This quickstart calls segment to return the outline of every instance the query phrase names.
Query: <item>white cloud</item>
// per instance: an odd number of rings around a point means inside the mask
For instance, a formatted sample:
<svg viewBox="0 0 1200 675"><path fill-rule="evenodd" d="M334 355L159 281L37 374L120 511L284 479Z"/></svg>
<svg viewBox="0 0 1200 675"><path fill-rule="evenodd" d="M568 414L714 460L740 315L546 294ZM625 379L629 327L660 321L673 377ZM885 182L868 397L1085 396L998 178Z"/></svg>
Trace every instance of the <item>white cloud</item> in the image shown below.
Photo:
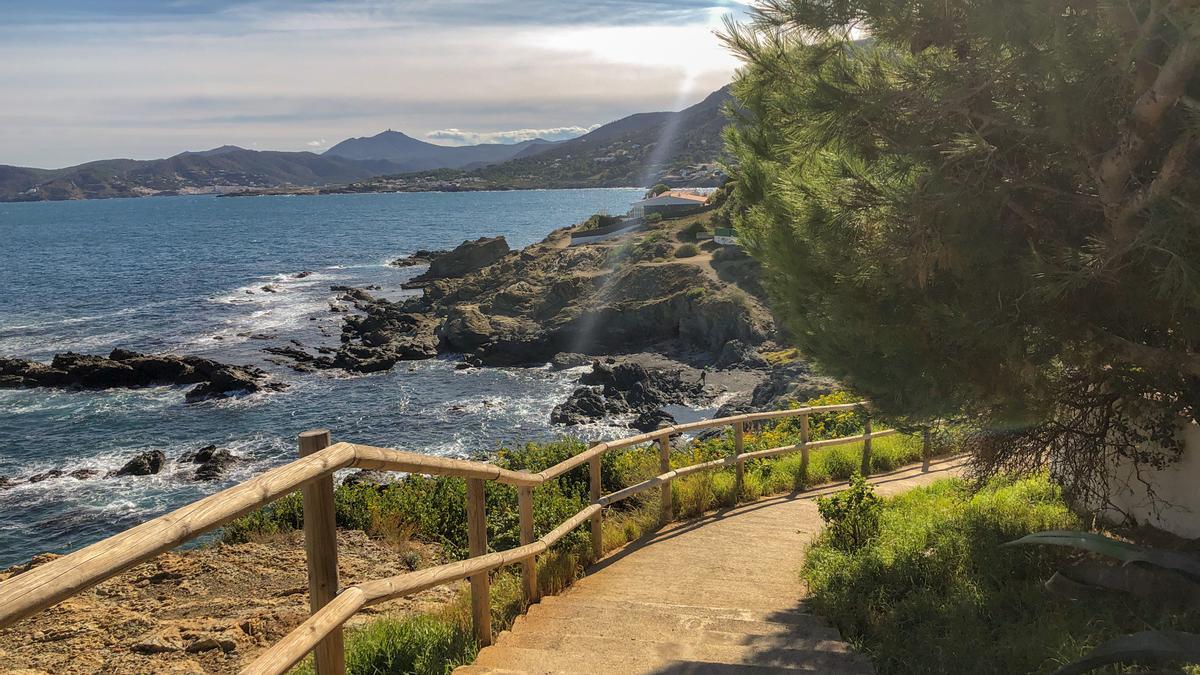
<svg viewBox="0 0 1200 675"><path fill-rule="evenodd" d="M306 143L307 146L312 147L322 147L326 145L326 139L320 139L318 140L313 140Z"/></svg>
<svg viewBox="0 0 1200 675"><path fill-rule="evenodd" d="M601 125L597 124L587 127L573 126L533 129L522 129L488 132L478 132L452 128L436 130L425 135L431 140L442 141L455 145L471 145L485 143L514 144L538 138L554 141L574 138L588 133Z"/></svg>

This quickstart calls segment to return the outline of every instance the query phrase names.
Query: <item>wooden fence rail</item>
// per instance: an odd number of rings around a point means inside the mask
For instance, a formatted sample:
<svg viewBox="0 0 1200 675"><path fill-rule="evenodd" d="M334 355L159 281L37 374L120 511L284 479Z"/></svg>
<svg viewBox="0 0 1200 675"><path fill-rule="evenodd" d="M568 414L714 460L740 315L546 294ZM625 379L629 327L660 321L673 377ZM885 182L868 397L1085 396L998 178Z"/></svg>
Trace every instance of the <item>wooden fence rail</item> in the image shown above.
<svg viewBox="0 0 1200 675"><path fill-rule="evenodd" d="M590 522L593 551L598 558L602 552L602 508L654 488L660 488L662 522L672 519L672 480L698 472L735 466L737 494L741 495L745 461L801 451L803 468L807 468L810 448L863 442L862 469L869 474L872 439L899 432L892 430L873 431L863 402L748 414L682 424L595 445L539 473L507 470L490 463L434 457L379 447L332 441L329 430L308 431L299 436L299 459L0 583L0 627L6 627L147 560L299 489L302 493L311 616L242 671L243 675L284 673L311 652L319 675L345 673L342 624L364 607L456 581L470 578L474 632L481 645L491 644L489 573L500 567L520 563L526 600L537 601L536 557L580 525ZM333 473L345 467L459 477L467 480L468 559L340 589L338 578ZM542 537L534 539L533 489L585 463L589 466L590 504ZM601 458L606 452L644 443L658 444L661 474L604 496L600 480ZM521 546L505 551L488 553L485 487L487 480L517 486ZM674 469L670 466L671 436L723 426L733 426L734 453L725 458ZM745 453L747 425L799 416L802 443ZM866 429L861 435L815 441L809 439L809 415L863 409ZM923 433L925 467L930 455L930 434Z"/></svg>

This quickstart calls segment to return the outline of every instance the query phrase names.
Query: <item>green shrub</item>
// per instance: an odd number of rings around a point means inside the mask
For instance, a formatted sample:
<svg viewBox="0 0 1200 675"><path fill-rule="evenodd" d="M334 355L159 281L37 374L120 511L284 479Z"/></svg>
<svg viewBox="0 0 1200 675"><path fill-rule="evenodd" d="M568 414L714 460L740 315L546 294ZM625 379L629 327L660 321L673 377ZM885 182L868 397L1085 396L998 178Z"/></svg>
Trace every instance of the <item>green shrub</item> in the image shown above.
<svg viewBox="0 0 1200 675"><path fill-rule="evenodd" d="M817 501L819 513L826 524L829 544L841 550L852 552L864 546L878 535L880 526L880 516L882 509L882 499L876 495L873 489L860 474L856 473L851 477L849 489L837 493L828 497L819 497Z"/></svg>
<svg viewBox="0 0 1200 675"><path fill-rule="evenodd" d="M823 533L808 552L802 573L810 590L810 608L833 621L848 640L871 657L879 673L1012 673L1049 672L1075 659L1107 638L1149 628L1195 630L1200 626L1200 611L1168 607L1105 593L1073 602L1048 593L1043 584L1072 553L1055 547L1001 547L1003 543L1042 529L1074 529L1080 524L1064 502L1059 489L1044 476L1019 480L997 478L976 492L964 480L944 480L886 501L881 512L879 535L859 549L849 551L834 544L834 534Z"/></svg>
<svg viewBox="0 0 1200 675"><path fill-rule="evenodd" d="M670 190L669 186L663 183L658 183L648 190L646 194L646 198L651 198L659 195Z"/></svg>
<svg viewBox="0 0 1200 675"><path fill-rule="evenodd" d="M600 213L598 213L591 216L576 227L577 230L582 231L594 230L614 225L620 222L622 218Z"/></svg>
<svg viewBox="0 0 1200 675"><path fill-rule="evenodd" d="M659 212L651 212L651 213L644 215L644 222L651 224L660 223L663 219L663 215Z"/></svg>
<svg viewBox="0 0 1200 675"><path fill-rule="evenodd" d="M478 652L478 647L468 627L443 617L427 615L416 615L402 618L383 618L351 633L346 645L346 672L358 675L394 673L411 673L421 675L444 675L454 667L471 663Z"/></svg>
<svg viewBox="0 0 1200 675"><path fill-rule="evenodd" d="M680 241L687 242L694 242L698 240L698 235L708 229L703 222L697 220L684 227L679 233L678 237Z"/></svg>
<svg viewBox="0 0 1200 675"><path fill-rule="evenodd" d="M698 255L700 251L696 245L691 243L687 243L680 246L675 250L674 255L677 258L689 258Z"/></svg>

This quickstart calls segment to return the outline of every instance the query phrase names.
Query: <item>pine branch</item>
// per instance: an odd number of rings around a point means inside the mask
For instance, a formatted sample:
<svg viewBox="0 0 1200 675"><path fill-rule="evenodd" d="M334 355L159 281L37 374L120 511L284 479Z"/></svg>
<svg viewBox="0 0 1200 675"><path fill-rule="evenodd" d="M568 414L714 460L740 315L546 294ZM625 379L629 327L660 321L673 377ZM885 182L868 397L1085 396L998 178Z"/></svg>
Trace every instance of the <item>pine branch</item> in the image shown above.
<svg viewBox="0 0 1200 675"><path fill-rule="evenodd" d="M1117 214L1113 223L1114 227L1124 230L1128 229L1135 217L1154 202L1170 193L1186 173L1189 156L1197 145L1197 139L1195 135L1188 133L1178 137L1169 150L1155 178L1129 198Z"/></svg>
<svg viewBox="0 0 1200 675"><path fill-rule="evenodd" d="M1126 198L1126 189L1135 169L1146 157L1167 113L1180 100L1200 61L1200 46L1190 39L1184 39L1175 46L1159 71L1152 86L1139 96L1130 113L1130 117L1124 124L1117 144L1105 153L1096 171L1100 200L1109 218L1111 238L1121 249L1135 237L1131 220L1119 218Z"/></svg>
<svg viewBox="0 0 1200 675"><path fill-rule="evenodd" d="M1160 372L1175 371L1191 377L1200 377L1200 355L1183 349L1174 349L1155 347L1132 341L1105 331L1101 335L1101 340L1113 349L1116 357L1129 364Z"/></svg>

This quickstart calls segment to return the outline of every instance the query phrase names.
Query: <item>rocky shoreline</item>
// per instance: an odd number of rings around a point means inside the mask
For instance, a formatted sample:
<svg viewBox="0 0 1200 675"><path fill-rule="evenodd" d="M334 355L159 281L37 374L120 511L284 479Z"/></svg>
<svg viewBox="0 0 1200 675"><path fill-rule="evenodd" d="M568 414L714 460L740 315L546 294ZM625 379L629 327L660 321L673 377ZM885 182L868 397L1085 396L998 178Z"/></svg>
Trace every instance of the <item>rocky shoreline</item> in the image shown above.
<svg viewBox="0 0 1200 675"><path fill-rule="evenodd" d="M148 355L124 349L115 349L106 357L68 352L56 355L49 364L20 359L0 358L0 389L51 387L85 390L101 390L119 388L135 388L159 385L177 385L196 384L184 396L189 403L263 391L275 391L286 387L283 383L272 381L263 370L254 367L231 365L195 356L164 355Z"/></svg>
<svg viewBox="0 0 1200 675"><path fill-rule="evenodd" d="M268 347L266 351L297 371L340 370L356 373L384 372L405 361L447 356L460 359L459 368L487 366L528 366L579 367L605 358L551 417L556 424L578 424L606 417L629 416L637 429L669 421L663 405L690 403L707 405L724 392L735 396L722 410L769 407L795 392L775 384L776 396L754 388L769 381L780 367L812 396L831 390L833 382L813 376L803 365L771 365L761 354L779 349L776 325L764 301L756 264L737 248L722 248L709 241L699 253L680 259L673 255L686 239L686 222L668 221L608 242L571 245L570 227L554 231L542 241L521 250L511 250L502 237L466 241L452 251L423 251L391 263L398 267L428 266L425 271L402 285L423 293L397 302L377 297L366 289L339 287L331 311L344 314L338 346L293 344ZM663 355L669 363L638 372L639 390L619 386L602 372L641 352ZM668 373L695 369L694 380L716 372L754 372L755 380L738 391L686 382Z"/></svg>

